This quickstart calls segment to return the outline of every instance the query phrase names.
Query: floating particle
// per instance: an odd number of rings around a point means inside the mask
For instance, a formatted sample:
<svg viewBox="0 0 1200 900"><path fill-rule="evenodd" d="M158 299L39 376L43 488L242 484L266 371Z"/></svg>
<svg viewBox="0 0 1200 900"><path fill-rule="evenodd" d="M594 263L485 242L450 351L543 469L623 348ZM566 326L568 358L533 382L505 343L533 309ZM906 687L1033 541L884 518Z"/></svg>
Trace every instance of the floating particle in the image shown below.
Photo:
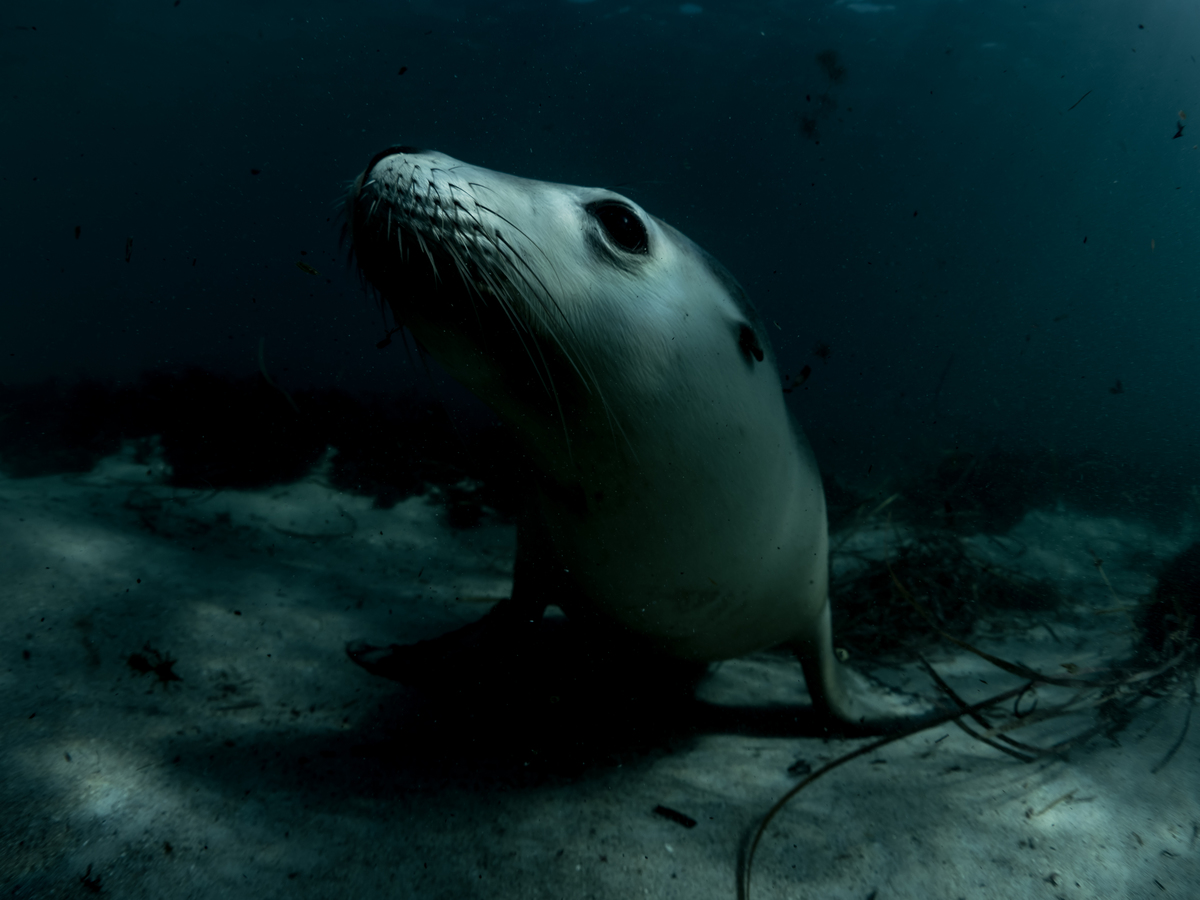
<svg viewBox="0 0 1200 900"><path fill-rule="evenodd" d="M652 810L655 814L671 820L689 829L696 827L697 821L683 813L668 807L662 805L658 805Z"/></svg>
<svg viewBox="0 0 1200 900"><path fill-rule="evenodd" d="M1080 104L1093 90L1090 89L1078 99L1072 106L1068 108L1068 112L1072 110Z"/></svg>

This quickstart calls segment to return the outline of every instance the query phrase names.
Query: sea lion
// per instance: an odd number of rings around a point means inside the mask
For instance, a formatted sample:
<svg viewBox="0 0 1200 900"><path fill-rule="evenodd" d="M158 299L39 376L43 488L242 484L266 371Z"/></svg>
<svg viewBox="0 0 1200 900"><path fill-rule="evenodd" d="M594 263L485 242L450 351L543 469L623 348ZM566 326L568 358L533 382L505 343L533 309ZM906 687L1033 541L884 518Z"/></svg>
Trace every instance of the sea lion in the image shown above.
<svg viewBox="0 0 1200 900"><path fill-rule="evenodd" d="M686 660L716 661L783 644L795 649L816 708L862 731L884 730L908 715L902 704L840 665L832 648L826 508L818 466L802 432L787 411L768 335L740 284L718 261L678 231L612 190L540 182L476 167L437 152L398 146L379 152L353 184L346 207L351 248L361 272L419 344L512 427L536 474L528 511L519 524L513 593L480 622L432 642L384 647L351 641L346 651L369 671L400 679L452 644L472 650L540 620L547 604L557 603L570 617L617 625L652 647Z"/></svg>

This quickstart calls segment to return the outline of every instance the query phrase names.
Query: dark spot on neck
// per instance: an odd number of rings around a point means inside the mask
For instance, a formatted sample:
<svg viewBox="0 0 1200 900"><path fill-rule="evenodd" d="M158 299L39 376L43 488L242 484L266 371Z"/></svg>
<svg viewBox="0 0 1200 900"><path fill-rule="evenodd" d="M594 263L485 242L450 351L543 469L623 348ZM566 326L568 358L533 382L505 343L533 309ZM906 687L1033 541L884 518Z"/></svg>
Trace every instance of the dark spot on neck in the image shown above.
<svg viewBox="0 0 1200 900"><path fill-rule="evenodd" d="M761 362L764 358L764 352L755 332L749 325L743 323L739 328L738 345L747 361L751 363L751 359Z"/></svg>

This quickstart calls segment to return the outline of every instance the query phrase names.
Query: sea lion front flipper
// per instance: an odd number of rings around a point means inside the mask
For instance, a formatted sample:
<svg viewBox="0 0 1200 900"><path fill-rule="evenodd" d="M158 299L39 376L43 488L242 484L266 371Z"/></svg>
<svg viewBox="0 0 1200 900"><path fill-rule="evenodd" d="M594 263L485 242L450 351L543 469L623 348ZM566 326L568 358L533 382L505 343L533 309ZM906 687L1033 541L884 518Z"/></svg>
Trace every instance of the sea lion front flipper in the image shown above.
<svg viewBox="0 0 1200 900"><path fill-rule="evenodd" d="M524 664L536 664L536 643L547 604L560 601L570 588L562 576L563 568L551 549L540 520L527 513L518 523L518 539L511 596L499 602L479 620L436 637L407 644L375 645L361 639L346 643L346 651L351 660L373 674L416 687L434 689L462 683L479 683L481 679L517 675Z"/></svg>
<svg viewBox="0 0 1200 900"><path fill-rule="evenodd" d="M348 641L346 651L351 660L372 674L415 687L436 688L464 681L476 681L485 672L509 672L518 667L532 645L545 610L546 603L531 603L512 598L501 601L479 620L437 637L408 644L375 645L363 640Z"/></svg>

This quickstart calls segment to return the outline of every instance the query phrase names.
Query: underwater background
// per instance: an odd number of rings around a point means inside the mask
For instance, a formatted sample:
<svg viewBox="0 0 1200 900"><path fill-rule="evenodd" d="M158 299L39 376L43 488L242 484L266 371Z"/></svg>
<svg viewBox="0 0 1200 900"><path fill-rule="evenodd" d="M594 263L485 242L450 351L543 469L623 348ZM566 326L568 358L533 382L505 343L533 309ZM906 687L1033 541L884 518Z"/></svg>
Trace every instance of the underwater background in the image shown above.
<svg viewBox="0 0 1200 900"><path fill-rule="evenodd" d="M531 704L474 706L372 680L344 658L344 641L370 633L430 637L475 618L510 589L518 488L510 478L514 452L486 407L399 336L357 277L341 237L346 190L377 152L395 143L437 149L474 164L535 179L612 188L686 234L732 270L762 314L788 394L825 477L834 545L835 629L856 661L919 646L968 702L1018 682L947 646L927 643L897 584L917 585L944 627L1000 654L1061 673L1173 660L1153 696L1174 699L1143 721L1143 696L1106 694L1096 753L1072 769L1064 748L1097 745L1040 733L1019 762L945 727L804 802L759 851L763 896L1159 896L1200 880L1200 745L1191 733L1200 535L1200 5L1179 0L981 0L642 2L9 2L0 18L0 642L0 886L14 896L734 896L737 843L781 793L842 750L795 718L735 720L636 688L651 675L591 672ZM765 654L728 664L702 694L714 707L805 702L795 663ZM881 680L921 691L899 667Z"/></svg>
<svg viewBox="0 0 1200 900"><path fill-rule="evenodd" d="M1186 119L1200 86L1194 43L1200 12L1193 4L965 2L644 4L484 3L221 4L183 3L8 4L5 14L1 113L9 139L0 147L7 268L0 376L6 386L87 378L125 385L146 371L180 372L195 365L228 377L255 376L260 339L266 364L284 389L331 388L445 396L455 416L485 417L466 394L409 362L399 344L376 350L385 327L345 264L338 218L344 189L377 151L396 142L439 149L475 164L544 180L614 187L686 233L731 268L767 320L783 374L814 373L790 399L826 470L862 479L954 451L999 448L1097 454L1187 488L1200 425L1200 283L1190 250L1197 245L1197 144Z"/></svg>

